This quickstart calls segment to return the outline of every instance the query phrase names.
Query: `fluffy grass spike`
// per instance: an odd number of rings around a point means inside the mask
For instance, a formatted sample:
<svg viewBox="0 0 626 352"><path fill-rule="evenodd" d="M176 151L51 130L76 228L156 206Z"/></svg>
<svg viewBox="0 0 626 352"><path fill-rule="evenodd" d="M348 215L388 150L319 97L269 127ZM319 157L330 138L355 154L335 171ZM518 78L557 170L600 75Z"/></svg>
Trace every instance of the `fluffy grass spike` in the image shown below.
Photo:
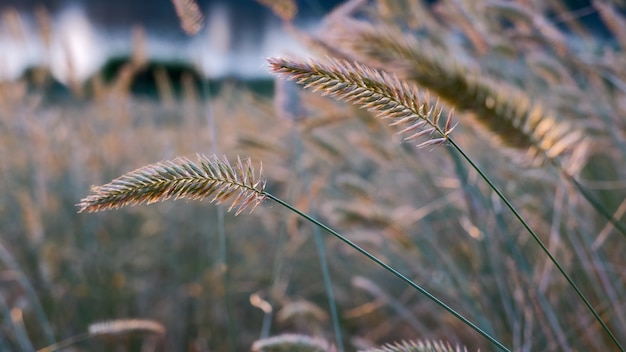
<svg viewBox="0 0 626 352"><path fill-rule="evenodd" d="M284 334L255 341L251 349L254 352L292 351L313 352L319 352L334 351L326 341L304 335L294 334Z"/></svg>
<svg viewBox="0 0 626 352"><path fill-rule="evenodd" d="M420 144L420 146L445 143L452 129L450 115L442 128L439 124L441 109L438 103L431 105L428 99L421 96L416 87L380 70L357 63L338 59L330 59L325 63L313 60L304 60L280 58L269 58L268 62L272 72L283 75L306 88L370 110L383 119L391 120L390 125L400 128L400 133L404 135L406 140L412 140L425 136L430 137L427 141Z"/></svg>
<svg viewBox="0 0 626 352"><path fill-rule="evenodd" d="M236 209L236 215L252 205L252 210L266 198L264 191L266 181L262 177L262 170L257 175L250 160L243 161L239 158L234 166L224 157L197 155L196 161L182 157L149 165L128 173L104 185L92 187L91 193L77 204L80 212L93 212L110 209L116 209L128 205L147 204L164 201L171 198L178 199L182 198L200 200L209 198L211 202L221 203L232 199L229 211Z"/></svg>
<svg viewBox="0 0 626 352"><path fill-rule="evenodd" d="M406 341L387 344L381 348L369 349L360 352L467 352L467 348L458 346L454 349L449 343L445 343L440 341L432 341L428 340L424 341L419 340L415 341Z"/></svg>
<svg viewBox="0 0 626 352"><path fill-rule="evenodd" d="M156 321L143 319L121 319L117 320L99 322L89 325L89 335L93 336L114 335L119 335L133 333L150 333L160 335L164 335L166 331L165 327L160 323Z"/></svg>
<svg viewBox="0 0 626 352"><path fill-rule="evenodd" d="M122 339L128 335L137 334L164 336L166 332L166 328L160 323L154 320L142 319L116 319L118 320L103 321L90 324L87 333L79 334L37 350L37 352L49 352L70 350L70 347L87 340L90 338L110 338L117 337Z"/></svg>
<svg viewBox="0 0 626 352"><path fill-rule="evenodd" d="M337 44L361 60L374 63L378 66L391 67L408 80L427 89L452 106L458 111L474 113L476 124L487 130L494 139L503 145L520 150L526 150L530 161L538 167L547 161L553 161L563 154L570 153L583 142L584 134L570 123L558 121L553 114L545 110L522 91L510 85L492 80L477 70L464 66L448 54L392 27L375 27L363 24L345 29L347 38L340 37Z"/></svg>
<svg viewBox="0 0 626 352"><path fill-rule="evenodd" d="M196 35L202 28L204 24L204 17L201 10L196 1L192 0L172 0L176 13L180 21L180 25L183 30L189 35Z"/></svg>

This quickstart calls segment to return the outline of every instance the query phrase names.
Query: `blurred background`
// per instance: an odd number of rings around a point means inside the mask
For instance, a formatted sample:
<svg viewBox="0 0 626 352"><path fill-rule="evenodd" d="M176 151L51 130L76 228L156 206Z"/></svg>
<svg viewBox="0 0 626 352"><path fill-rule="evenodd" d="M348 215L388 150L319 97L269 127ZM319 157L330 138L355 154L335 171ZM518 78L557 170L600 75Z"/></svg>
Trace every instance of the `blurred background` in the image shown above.
<svg viewBox="0 0 626 352"><path fill-rule="evenodd" d="M306 47L292 36L286 35L282 27L282 21L266 7L253 0L228 1L224 0L204 0L198 1L207 23L198 35L191 38L183 32L168 0L134 0L130 1L68 0L1 0L0 10L5 16L5 26L12 25L14 30L0 32L0 50L1 54L0 81L18 79L30 68L43 65L48 66L54 79L66 85L70 79L85 81L105 66L132 55L137 30L143 34L145 54L150 61L176 63L192 66L203 78L220 79L226 77L235 77L249 79L268 78L268 73L262 68L265 57L282 53L306 53ZM342 1L338 0L299 0L294 24L305 31L314 31L322 17ZM607 38L611 35L591 8L589 1L571 0L565 3L573 15L600 37ZM38 25L42 21L47 21L45 29ZM49 31L43 37L41 30ZM16 27L20 34L15 35ZM68 77L71 70L73 77Z"/></svg>
<svg viewBox="0 0 626 352"><path fill-rule="evenodd" d="M573 292L528 235L464 161L444 146L419 149L405 141L384 121L363 110L303 90L270 76L264 58L276 55L357 57L377 66L391 54L357 37L362 24L394 29L419 39L421 53L440 53L437 62L459 70L470 68L497 82L504 92L514 88L595 142L576 159L582 182L620 219L626 211L626 121L626 25L623 1L446 0L282 1L223 0L199 1L205 24L196 36L185 34L170 0L86 1L0 0L0 351L34 351L69 338L76 342L65 351L246 351L258 339L294 332L344 346L346 351L370 348L389 342L422 338L464 344L471 350L490 350L494 347L457 320L344 245L269 200L249 214L234 215L208 202L176 201L91 214L78 214L76 205L91 189L134 169L161 160L198 153L250 157L257 168L262 163L269 191L329 224L404 273L517 351L610 350L614 348ZM491 141L492 132L472 119L471 112L456 111L454 138L504 191L568 269L621 340L626 339L626 240L550 167L532 168L518 160L523 153ZM144 319L154 324L135 334L87 334L91 324L118 319ZM294 17L259 3L297 3ZM415 63L383 64L385 70L401 75ZM502 113L517 113L515 100ZM340 333L332 325L335 306ZM326 264L333 282L323 280Z"/></svg>
<svg viewBox="0 0 626 352"><path fill-rule="evenodd" d="M305 47L282 31L280 19L264 6L253 0L227 1L197 1L206 19L206 25L196 37L191 38L182 31L170 0L98 1L93 0L81 1L39 1L1 0L0 10L8 16L6 10L15 10L19 14L21 35L17 38L4 31L0 39L0 49L3 54L0 80L11 80L20 77L27 68L38 65L50 65L53 76L61 82L68 81L67 64L71 61L76 79L85 80L97 71L111 59L129 56L133 52L132 31L142 29L145 34L145 51L150 60L186 63L192 65L206 78L219 78L230 76L250 78L267 77L266 70L262 69L264 58L277 53L302 52ZM295 23L303 29L313 30L324 14L341 1L335 0L310 0L300 2ZM45 12L49 15L49 43L43 43L38 24Z"/></svg>

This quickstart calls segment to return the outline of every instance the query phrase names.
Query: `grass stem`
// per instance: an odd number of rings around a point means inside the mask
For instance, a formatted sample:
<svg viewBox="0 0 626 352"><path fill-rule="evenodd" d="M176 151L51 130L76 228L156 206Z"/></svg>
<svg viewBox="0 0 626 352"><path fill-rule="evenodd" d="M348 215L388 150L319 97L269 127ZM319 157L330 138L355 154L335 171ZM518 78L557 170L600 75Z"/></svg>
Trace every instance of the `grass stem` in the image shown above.
<svg viewBox="0 0 626 352"><path fill-rule="evenodd" d="M320 258L320 262L326 293L329 303L329 307L336 339L338 352L344 352L343 340L339 323L339 318L334 296L330 274L326 257L326 253L322 236L318 226L315 226L313 230L316 245Z"/></svg>
<svg viewBox="0 0 626 352"><path fill-rule="evenodd" d="M534 232L512 204L496 186L492 182L486 175L458 145L454 141L452 138L448 138L448 142L456 151L460 153L465 160L477 171L480 176L504 203L508 209L512 212L514 216L530 234L533 238L556 267L561 274L583 302L588 309L593 315L602 328L621 352L625 352L623 347L583 293L574 282L570 276L566 272L562 266L535 232Z"/></svg>
<svg viewBox="0 0 626 352"><path fill-rule="evenodd" d="M501 350L510 352L510 349L505 346L500 342L470 321L462 315L450 307L423 288L390 266L383 262L375 256L337 232L314 218L302 212L293 206L277 197L269 193L264 191L264 195L290 210L329 233L359 252L415 289L460 320L475 331L487 339Z"/></svg>

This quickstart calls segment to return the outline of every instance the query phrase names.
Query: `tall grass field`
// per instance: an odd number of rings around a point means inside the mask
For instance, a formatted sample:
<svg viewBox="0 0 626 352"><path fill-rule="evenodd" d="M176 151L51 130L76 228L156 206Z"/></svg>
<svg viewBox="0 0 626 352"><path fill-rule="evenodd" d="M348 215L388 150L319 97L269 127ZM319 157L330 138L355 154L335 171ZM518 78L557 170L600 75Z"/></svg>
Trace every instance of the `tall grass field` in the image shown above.
<svg viewBox="0 0 626 352"><path fill-rule="evenodd" d="M596 0L585 2L510 0L347 0L324 17L314 31L300 28L294 20L301 3L291 0L257 0L275 14L285 34L308 51L276 52L258 70L271 78L255 82L233 79L209 80L191 65L150 61L142 29L135 29L133 52L85 79L73 74L70 61L62 84L46 65L30 67L20 78L0 82L0 351L625 351L626 339L626 4L620 1ZM171 0L171 14L191 38L208 26L204 11L194 0ZM18 41L24 28L16 11L5 11L1 32ZM36 14L42 43L46 43L48 16L42 7Z"/></svg>

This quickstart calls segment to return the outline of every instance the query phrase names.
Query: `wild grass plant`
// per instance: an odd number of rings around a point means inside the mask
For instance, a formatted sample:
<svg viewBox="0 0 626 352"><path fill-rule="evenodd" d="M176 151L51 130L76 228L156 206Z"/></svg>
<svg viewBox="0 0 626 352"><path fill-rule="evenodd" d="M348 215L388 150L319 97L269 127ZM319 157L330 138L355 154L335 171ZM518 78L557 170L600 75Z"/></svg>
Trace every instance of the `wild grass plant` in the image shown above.
<svg viewBox="0 0 626 352"><path fill-rule="evenodd" d="M601 20L618 41L601 40L586 21L558 0L547 3L475 1L441 1L431 5L420 1L350 1L327 16L318 34L301 33L286 21L287 28L321 53L320 58L271 58L269 69L323 94L355 104L358 108L277 82L275 100L226 86L207 100L189 86L181 98L170 98L167 105L129 95L123 69L117 81L92 90L93 99L49 102L43 89L27 89L28 82L5 83L0 98L2 191L0 258L3 267L1 349L27 350L70 345L77 350L247 350L316 350L447 351L459 344L471 350L505 348L517 351L620 350L626 340L623 216L624 207L624 53L619 34L625 20L616 4L595 1L585 10ZM94 211L172 198L203 199L226 203L226 213L203 202L173 202L77 216L74 205L80 198L79 210ZM188 28L196 28L201 18L195 15ZM336 234L333 238L317 232L320 228ZM389 274L389 269L402 276L405 282ZM85 197L89 184L98 185Z"/></svg>

